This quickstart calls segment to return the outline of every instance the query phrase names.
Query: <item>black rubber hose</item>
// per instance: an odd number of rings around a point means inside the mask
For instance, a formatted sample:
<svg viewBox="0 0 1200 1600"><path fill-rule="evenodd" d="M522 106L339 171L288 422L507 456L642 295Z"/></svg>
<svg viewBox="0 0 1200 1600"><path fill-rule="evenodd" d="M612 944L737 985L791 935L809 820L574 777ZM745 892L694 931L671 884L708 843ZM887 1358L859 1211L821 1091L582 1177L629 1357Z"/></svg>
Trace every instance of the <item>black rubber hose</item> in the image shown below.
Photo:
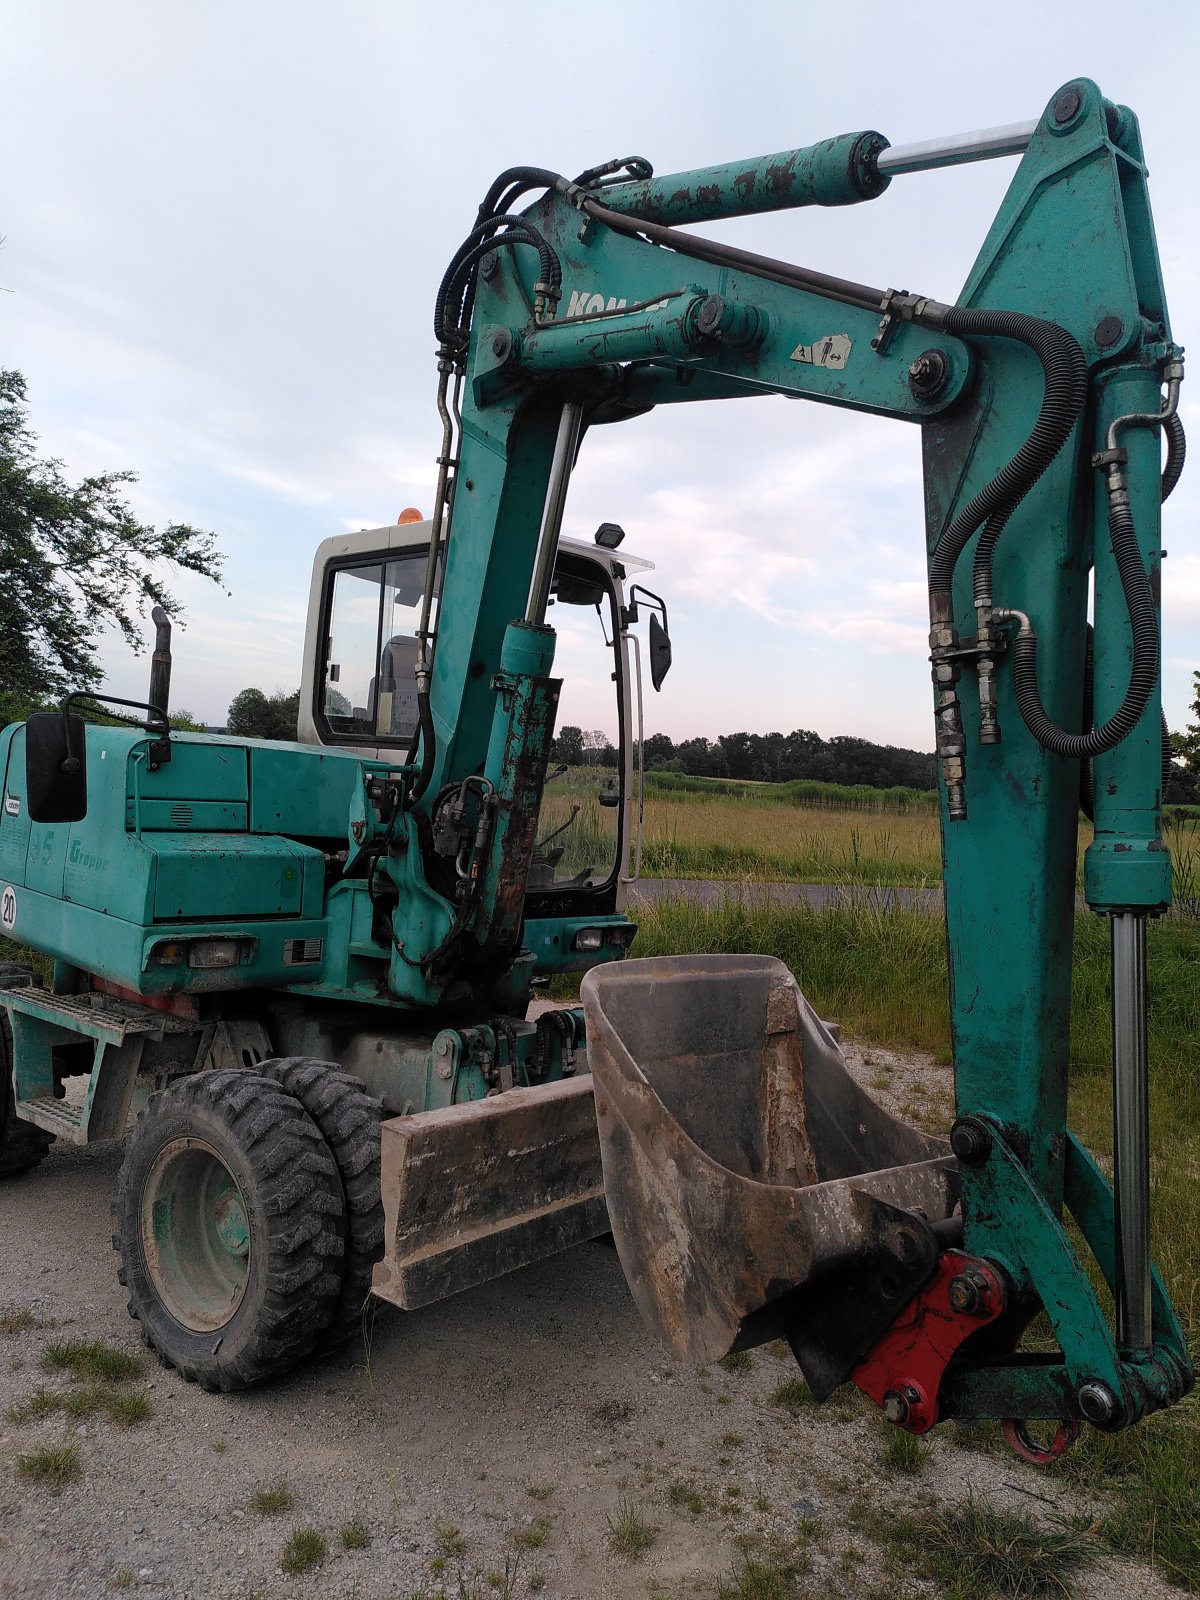
<svg viewBox="0 0 1200 1600"><path fill-rule="evenodd" d="M1186 453L1186 438L1182 422L1177 411L1163 421L1168 445L1167 460L1162 474L1161 487L1161 499L1165 501L1176 486L1183 471Z"/></svg>
<svg viewBox="0 0 1200 1600"><path fill-rule="evenodd" d="M422 797L428 787L431 778L436 745L435 731L431 711L428 691L418 693L417 700L421 757L421 765L409 795L409 802L414 803ZM415 740L414 748L410 749L408 760L412 760L415 755Z"/></svg>
<svg viewBox="0 0 1200 1600"><path fill-rule="evenodd" d="M813 292L823 297L878 313L882 312L886 295L882 290L733 247L674 228L616 212L589 197L581 201L584 213L620 234L643 238L685 256L712 264L744 271L767 280Z"/></svg>
<svg viewBox="0 0 1200 1600"><path fill-rule="evenodd" d="M503 194L506 204L505 209L521 194L533 188L562 188L567 182L562 175L548 169L518 166L507 169L498 175L491 185L479 207L476 220L480 223L495 214L498 201ZM512 193L504 193L511 188Z"/></svg>
<svg viewBox="0 0 1200 1600"><path fill-rule="evenodd" d="M439 343L444 341L448 322L452 322L453 331L457 332L464 326L470 303L474 269L483 256L495 249L522 244L538 248L540 277L557 289L561 284L561 263L556 253L538 231L518 218L502 217L493 220L492 225L510 224L506 232L491 237L489 225L474 231L454 255L443 276L435 301L434 330ZM452 319L448 315L448 308L453 303L457 306Z"/></svg>
<svg viewBox="0 0 1200 1600"><path fill-rule="evenodd" d="M1069 733L1053 724L1044 712L1037 680L1037 638L1033 629L1020 628L1013 647L1014 683L1018 708L1029 731L1043 747L1060 756L1076 759L1091 758L1113 748L1133 730L1145 707L1158 676L1158 626L1127 500L1110 505L1108 518L1110 538L1130 620L1133 639L1133 659L1129 686L1120 706L1103 726L1080 734Z"/></svg>
<svg viewBox="0 0 1200 1600"><path fill-rule="evenodd" d="M939 315L938 326L959 337L1004 337L1024 343L1039 357L1045 376L1042 404L1032 431L1012 459L960 510L939 540L930 566L929 585L931 593L949 592L957 560L982 522L992 522L984 557L988 560L1008 516L1060 452L1081 412L1087 396L1088 374L1086 359L1076 339L1062 327L1021 313L951 307Z"/></svg>

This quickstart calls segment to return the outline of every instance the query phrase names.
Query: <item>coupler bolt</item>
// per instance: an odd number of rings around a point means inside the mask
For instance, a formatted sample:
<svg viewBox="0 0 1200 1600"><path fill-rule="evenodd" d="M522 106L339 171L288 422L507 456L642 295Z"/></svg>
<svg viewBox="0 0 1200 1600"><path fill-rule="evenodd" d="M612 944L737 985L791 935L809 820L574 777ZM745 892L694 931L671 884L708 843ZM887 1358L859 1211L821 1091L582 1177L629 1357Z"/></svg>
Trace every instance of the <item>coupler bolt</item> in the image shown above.
<svg viewBox="0 0 1200 1600"><path fill-rule="evenodd" d="M883 1399L882 1407L884 1414L891 1423L902 1426L908 1419L911 1409L909 1403L903 1394L898 1390L893 1389L886 1392Z"/></svg>
<svg viewBox="0 0 1200 1600"><path fill-rule="evenodd" d="M908 369L908 379L910 390L917 401L928 402L937 398L946 387L950 374L947 358L941 350L934 348L925 351L912 361Z"/></svg>
<svg viewBox="0 0 1200 1600"><path fill-rule="evenodd" d="M962 1164L968 1166L978 1166L986 1162L992 1148L992 1134L985 1124L978 1118L967 1116L957 1119L951 1129L950 1142L953 1153Z"/></svg>
<svg viewBox="0 0 1200 1600"><path fill-rule="evenodd" d="M1078 1392L1077 1399L1080 1411L1084 1418L1095 1426L1102 1427L1114 1422L1118 1412L1118 1401L1109 1386L1099 1381L1093 1381L1083 1385Z"/></svg>
<svg viewBox="0 0 1200 1600"><path fill-rule="evenodd" d="M951 1281L948 1288L948 1297L951 1308L956 1312L962 1314L977 1314L985 1307L985 1301L990 1285L981 1273L969 1271L955 1276Z"/></svg>

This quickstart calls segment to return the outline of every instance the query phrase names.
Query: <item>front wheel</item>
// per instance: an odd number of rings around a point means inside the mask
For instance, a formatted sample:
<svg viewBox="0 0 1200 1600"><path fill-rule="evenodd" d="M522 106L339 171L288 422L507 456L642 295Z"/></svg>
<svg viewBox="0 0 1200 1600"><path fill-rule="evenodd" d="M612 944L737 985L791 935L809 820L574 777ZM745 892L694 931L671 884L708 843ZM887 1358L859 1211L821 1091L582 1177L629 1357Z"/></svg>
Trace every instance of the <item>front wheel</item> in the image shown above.
<svg viewBox="0 0 1200 1600"><path fill-rule="evenodd" d="M129 1313L139 1321L146 1344L185 1378L210 1389L236 1390L277 1374L308 1353L327 1324L340 1294L346 1227L345 1202L335 1162L318 1129L299 1103L269 1078L238 1069L193 1074L153 1097L130 1136L114 1202L114 1247L121 1257L120 1280L129 1289Z"/></svg>

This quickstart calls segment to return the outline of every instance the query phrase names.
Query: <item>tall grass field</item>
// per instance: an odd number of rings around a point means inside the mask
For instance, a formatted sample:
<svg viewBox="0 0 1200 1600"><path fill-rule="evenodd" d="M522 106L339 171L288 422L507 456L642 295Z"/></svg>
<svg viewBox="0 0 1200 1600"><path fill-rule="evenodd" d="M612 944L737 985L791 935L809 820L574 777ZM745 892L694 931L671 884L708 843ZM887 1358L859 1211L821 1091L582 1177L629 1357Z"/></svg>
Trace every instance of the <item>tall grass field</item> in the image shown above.
<svg viewBox="0 0 1200 1600"><path fill-rule="evenodd" d="M642 872L645 877L923 887L941 884L941 856L936 796L927 791L840 786L803 780L782 784L755 784L651 772L645 781ZM562 871L612 861L617 812L599 805L598 794L616 779L611 770L576 767L547 786L539 832L544 835L566 823L577 805L576 818L555 841L563 847ZM1165 831L1177 868L1176 899L1194 903L1200 893L1200 818L1192 808L1173 808ZM1079 844L1079 882L1082 889L1082 859L1093 832L1081 818Z"/></svg>

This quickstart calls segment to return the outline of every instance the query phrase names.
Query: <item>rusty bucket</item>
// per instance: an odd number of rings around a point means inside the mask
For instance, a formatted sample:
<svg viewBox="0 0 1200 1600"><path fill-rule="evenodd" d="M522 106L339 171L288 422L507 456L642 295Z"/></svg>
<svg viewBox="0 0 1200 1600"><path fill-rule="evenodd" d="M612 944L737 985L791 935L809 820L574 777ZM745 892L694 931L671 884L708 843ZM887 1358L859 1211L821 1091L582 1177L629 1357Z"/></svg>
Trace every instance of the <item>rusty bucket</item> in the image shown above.
<svg viewBox="0 0 1200 1600"><path fill-rule="evenodd" d="M833 1390L932 1274L940 1252L955 1238L958 1169L945 1143L907 1126L883 1111L851 1078L839 1046L805 999L787 966L771 958L747 955L638 959L591 970L582 985L607 1202L615 1242L633 1295L645 1320L669 1349L700 1364L774 1337L786 1337L818 1399Z"/></svg>

